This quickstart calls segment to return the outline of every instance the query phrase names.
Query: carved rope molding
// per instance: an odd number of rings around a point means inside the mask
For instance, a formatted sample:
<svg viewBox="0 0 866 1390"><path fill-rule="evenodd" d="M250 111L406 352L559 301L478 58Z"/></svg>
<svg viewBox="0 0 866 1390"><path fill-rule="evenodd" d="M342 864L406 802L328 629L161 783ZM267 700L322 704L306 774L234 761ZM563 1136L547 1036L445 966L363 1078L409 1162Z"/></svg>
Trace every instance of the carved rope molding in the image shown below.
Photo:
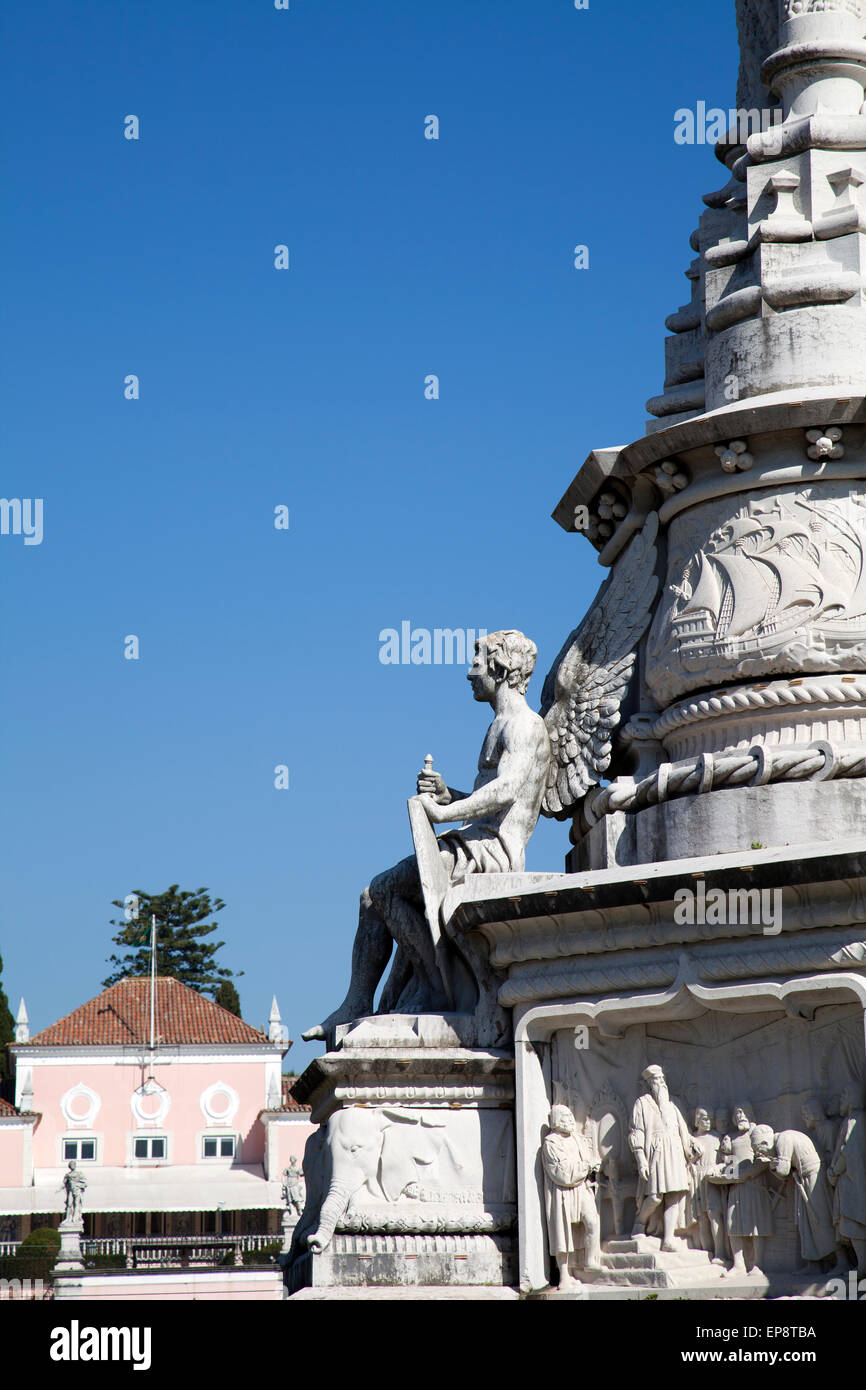
<svg viewBox="0 0 866 1390"><path fill-rule="evenodd" d="M660 740L673 731L720 715L810 704L818 702L826 704L851 704L866 703L866 675L835 676L831 683L821 677L805 678L795 681L779 681L731 691L719 691L704 697L693 698L670 707L652 725L652 735Z"/></svg>
<svg viewBox="0 0 866 1390"><path fill-rule="evenodd" d="M608 787L588 796L582 808L588 829L605 815L618 811L635 811L681 796L697 794L729 787L758 786L781 781L852 779L866 776L866 749L836 749L823 739L807 745L780 745L773 747L758 744L744 752L704 753L697 758L674 763L664 763L654 772L636 784L631 779L619 778Z"/></svg>

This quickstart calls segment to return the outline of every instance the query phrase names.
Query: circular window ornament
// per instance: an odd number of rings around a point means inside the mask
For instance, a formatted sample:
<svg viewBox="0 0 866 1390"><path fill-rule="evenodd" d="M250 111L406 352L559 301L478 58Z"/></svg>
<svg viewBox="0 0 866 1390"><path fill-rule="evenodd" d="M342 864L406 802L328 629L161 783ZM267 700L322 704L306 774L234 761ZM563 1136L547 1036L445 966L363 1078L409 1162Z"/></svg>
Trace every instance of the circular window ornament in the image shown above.
<svg viewBox="0 0 866 1390"><path fill-rule="evenodd" d="M233 1119L239 1107L239 1097L237 1093L232 1087L218 1080L201 1094L200 1103L202 1111L209 1125L222 1125L229 1124Z"/></svg>
<svg viewBox="0 0 866 1390"><path fill-rule="evenodd" d="M62 1112L69 1128L91 1128L101 1105L101 1100L98 1094L85 1084L80 1083L68 1090L62 1097L60 1103Z"/></svg>
<svg viewBox="0 0 866 1390"><path fill-rule="evenodd" d="M155 1125L161 1124L168 1112L171 1102L169 1092L153 1078L149 1078L143 1085L133 1092L130 1103L133 1114L140 1126Z"/></svg>

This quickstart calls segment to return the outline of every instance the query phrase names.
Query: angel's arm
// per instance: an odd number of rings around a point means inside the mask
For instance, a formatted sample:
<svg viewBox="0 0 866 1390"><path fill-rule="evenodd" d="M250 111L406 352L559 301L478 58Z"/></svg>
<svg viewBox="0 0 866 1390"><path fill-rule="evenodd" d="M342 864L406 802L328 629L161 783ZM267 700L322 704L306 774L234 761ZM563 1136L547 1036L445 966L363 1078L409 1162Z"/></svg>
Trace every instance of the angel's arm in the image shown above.
<svg viewBox="0 0 866 1390"><path fill-rule="evenodd" d="M496 777L478 787L470 794L444 806L425 801L432 823L462 821L506 811L514 804L535 768L538 750L536 740L528 741L520 732L507 725L502 734L503 750L498 765Z"/></svg>

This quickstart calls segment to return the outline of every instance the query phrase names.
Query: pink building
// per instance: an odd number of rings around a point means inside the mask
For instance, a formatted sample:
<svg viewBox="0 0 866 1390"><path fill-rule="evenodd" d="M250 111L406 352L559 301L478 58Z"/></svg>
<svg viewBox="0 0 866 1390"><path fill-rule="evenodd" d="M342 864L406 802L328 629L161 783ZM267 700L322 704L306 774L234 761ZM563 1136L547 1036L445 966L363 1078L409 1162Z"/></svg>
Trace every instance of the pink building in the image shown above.
<svg viewBox="0 0 866 1390"><path fill-rule="evenodd" d="M0 1240L19 1240L33 1225L56 1224L63 1209L62 1178L69 1160L74 1158L87 1180L85 1236L280 1233L281 1174L293 1154L301 1161L307 1137L313 1132L308 1110L291 1100L281 1064L289 1046L274 1000L267 1034L253 1027L174 978L156 980L151 1046L150 979L126 978L31 1038L22 1010L11 1051L15 1060L15 1106L0 1101Z"/></svg>

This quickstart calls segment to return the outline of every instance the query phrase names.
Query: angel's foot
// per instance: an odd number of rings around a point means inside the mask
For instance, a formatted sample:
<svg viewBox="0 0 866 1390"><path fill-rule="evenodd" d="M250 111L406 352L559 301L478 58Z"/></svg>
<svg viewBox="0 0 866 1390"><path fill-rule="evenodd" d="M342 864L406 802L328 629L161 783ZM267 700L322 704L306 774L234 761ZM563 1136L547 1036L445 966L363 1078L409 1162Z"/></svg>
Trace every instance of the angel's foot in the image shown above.
<svg viewBox="0 0 866 1390"><path fill-rule="evenodd" d="M351 1001L347 1000L319 1024L312 1026L302 1033L302 1040L307 1041L323 1041L328 1042L333 1040L337 1026L351 1023L358 1019L372 1014L372 1004L367 1001Z"/></svg>

